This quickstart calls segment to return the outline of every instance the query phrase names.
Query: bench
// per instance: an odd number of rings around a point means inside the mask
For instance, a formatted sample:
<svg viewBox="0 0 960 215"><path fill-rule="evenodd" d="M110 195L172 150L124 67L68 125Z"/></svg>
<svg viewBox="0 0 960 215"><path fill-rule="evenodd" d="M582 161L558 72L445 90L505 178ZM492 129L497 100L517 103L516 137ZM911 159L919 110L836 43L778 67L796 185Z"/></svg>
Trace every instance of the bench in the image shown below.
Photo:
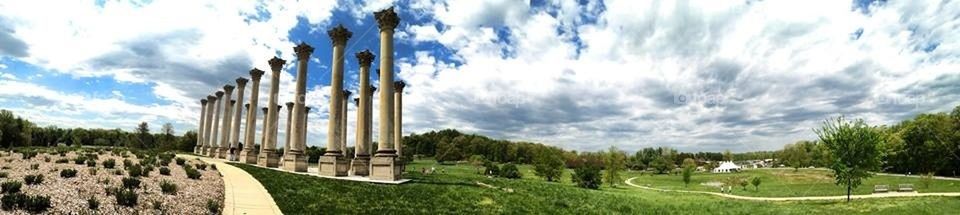
<svg viewBox="0 0 960 215"><path fill-rule="evenodd" d="M914 190L913 185L911 184L899 184L898 189L899 192L913 192Z"/></svg>
<svg viewBox="0 0 960 215"><path fill-rule="evenodd" d="M875 185L874 188L874 193L881 193L888 192L889 190L889 186L887 185Z"/></svg>

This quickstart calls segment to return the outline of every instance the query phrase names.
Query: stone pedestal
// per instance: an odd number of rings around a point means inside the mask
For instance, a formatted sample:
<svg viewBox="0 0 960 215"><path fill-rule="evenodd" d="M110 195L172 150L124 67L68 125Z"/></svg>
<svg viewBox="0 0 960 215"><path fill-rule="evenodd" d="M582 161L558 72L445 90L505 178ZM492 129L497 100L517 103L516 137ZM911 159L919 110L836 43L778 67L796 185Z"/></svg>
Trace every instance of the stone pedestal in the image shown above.
<svg viewBox="0 0 960 215"><path fill-rule="evenodd" d="M274 149L262 149L260 154L259 154L257 163L260 167L261 166L272 168L275 168L279 166L280 159L279 156Z"/></svg>
<svg viewBox="0 0 960 215"><path fill-rule="evenodd" d="M247 164L257 164L258 156L257 152L255 151L251 148L252 149L245 149L241 152L239 157L237 158L241 161Z"/></svg>
<svg viewBox="0 0 960 215"><path fill-rule="evenodd" d="M402 168L403 164L398 159L398 157L392 156L374 156L371 161L371 169L369 179L376 180L395 181L401 179Z"/></svg>
<svg viewBox="0 0 960 215"><path fill-rule="evenodd" d="M220 147L213 146L213 147L208 148L207 154L206 154L208 157L215 158L217 157L217 153L218 153L220 149L219 149Z"/></svg>
<svg viewBox="0 0 960 215"><path fill-rule="evenodd" d="M350 161L343 156L324 155L320 157L319 164L319 174L326 176L347 176L350 166Z"/></svg>
<svg viewBox="0 0 960 215"><path fill-rule="evenodd" d="M304 155L302 151L296 150L288 150L284 155L284 160L283 169L285 170L299 172L307 172L307 156Z"/></svg>
<svg viewBox="0 0 960 215"><path fill-rule="evenodd" d="M368 176L370 172L370 157L366 156L362 157L357 157L353 158L351 166L353 171L353 175L360 176Z"/></svg>

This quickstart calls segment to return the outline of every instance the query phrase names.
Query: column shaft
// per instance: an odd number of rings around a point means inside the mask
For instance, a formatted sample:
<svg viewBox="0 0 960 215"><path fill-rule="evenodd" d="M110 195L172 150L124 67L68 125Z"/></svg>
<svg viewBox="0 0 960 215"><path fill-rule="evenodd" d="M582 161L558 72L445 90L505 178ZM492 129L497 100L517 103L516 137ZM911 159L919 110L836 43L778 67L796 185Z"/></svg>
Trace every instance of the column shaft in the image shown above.
<svg viewBox="0 0 960 215"><path fill-rule="evenodd" d="M208 151L207 155L211 157L215 157L218 150L218 144L220 139L221 125L220 126L221 121L220 118L223 114L224 98L223 99L224 91L219 91L216 93L217 97L217 104L214 110L213 127L212 125L213 132L211 136L210 143L209 142L210 148Z"/></svg>
<svg viewBox="0 0 960 215"><path fill-rule="evenodd" d="M233 105L232 94L234 87L231 85L224 85L224 91L225 95L223 99L223 106L221 130L221 136L219 144L219 149L216 155L219 158L225 158L226 151L229 144L230 135L233 115L232 109Z"/></svg>
<svg viewBox="0 0 960 215"><path fill-rule="evenodd" d="M393 102L393 40L393 29L381 29L380 34L381 43L380 44L380 77L379 81L380 85L379 104L379 138L377 156L395 156L393 136L394 129Z"/></svg>
<svg viewBox="0 0 960 215"><path fill-rule="evenodd" d="M264 72L256 68L249 71L252 80L250 100L249 106L247 111L245 131L244 134L244 142L245 144L242 150L241 155L247 164L255 164L257 160L255 149L255 145L256 141L255 138L257 113L259 97L260 79Z"/></svg>
<svg viewBox="0 0 960 215"><path fill-rule="evenodd" d="M243 123L241 120L241 115L244 109L243 107L245 86L249 79L241 78L236 79L237 87L237 101L234 107L234 117L232 121L233 125L232 126L231 139L229 148L234 149L231 155L237 155L240 149L238 148L240 140L240 128Z"/></svg>
<svg viewBox="0 0 960 215"><path fill-rule="evenodd" d="M202 148L203 144L203 135L205 118L207 100L205 99L201 99L201 109L198 126L197 134L197 140L195 144L195 146L194 153L195 153L199 154Z"/></svg>

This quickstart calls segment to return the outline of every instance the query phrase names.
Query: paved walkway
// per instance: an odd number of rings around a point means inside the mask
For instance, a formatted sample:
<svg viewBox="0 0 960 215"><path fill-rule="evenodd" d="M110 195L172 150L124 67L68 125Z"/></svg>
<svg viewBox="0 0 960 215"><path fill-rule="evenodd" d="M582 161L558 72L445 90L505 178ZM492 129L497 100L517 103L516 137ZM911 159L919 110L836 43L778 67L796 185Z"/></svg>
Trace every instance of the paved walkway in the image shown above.
<svg viewBox="0 0 960 215"><path fill-rule="evenodd" d="M189 159L199 158L205 162L215 164L222 175L225 187L224 214L229 215L237 214L238 215L247 214L251 215L272 214L280 215L282 213L269 193L255 178L246 172L234 166L224 163L223 160L183 154L178 154L177 156Z"/></svg>
<svg viewBox="0 0 960 215"><path fill-rule="evenodd" d="M649 190L665 192L695 193L702 194L707 194L729 198L735 199L759 201L795 201L818 200L846 200L848 196L819 196L797 197L760 197L742 196L723 193L703 191L672 190L648 187L635 184L631 182L638 177L633 177L626 180L625 183L631 186ZM898 192L891 192L887 193L878 193L863 195L850 195L851 199L879 198L896 197L908 197L931 196L946 196L950 197L955 196L960 196L960 192L938 193Z"/></svg>

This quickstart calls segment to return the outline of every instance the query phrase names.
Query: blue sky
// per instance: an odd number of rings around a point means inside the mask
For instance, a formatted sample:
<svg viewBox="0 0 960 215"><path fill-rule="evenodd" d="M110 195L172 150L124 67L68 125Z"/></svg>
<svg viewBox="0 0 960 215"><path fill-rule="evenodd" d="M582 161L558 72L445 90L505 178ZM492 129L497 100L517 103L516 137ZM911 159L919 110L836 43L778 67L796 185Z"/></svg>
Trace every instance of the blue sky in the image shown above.
<svg viewBox="0 0 960 215"><path fill-rule="evenodd" d="M960 54L958 18L944 14L960 14L959 2L925 1L561 1L493 1L379 0L375 1L10 1L0 2L0 108L9 109L42 125L131 129L142 120L156 126L171 122L179 133L196 128L200 100L238 77L246 77L252 67L268 70L267 60L275 55L289 61L280 79L280 102L292 100L295 66L292 46L303 41L316 48L309 62L307 103L311 108L308 145L325 145L332 48L326 31L340 23L354 33L346 48L345 86L352 91L358 89L356 52L369 49L377 55L373 68L379 68L379 31L372 13L394 5L402 20L395 33L395 76L408 82L404 98L404 133L450 128L511 140L540 142L577 150L599 150L613 145L625 150L661 146L675 147L683 151L770 150L798 140L815 138L811 129L827 118L842 114L877 124L893 123L923 112L944 111L958 105ZM350 107L348 132L354 133L355 107ZM266 103L267 77L261 87L261 107Z"/></svg>

